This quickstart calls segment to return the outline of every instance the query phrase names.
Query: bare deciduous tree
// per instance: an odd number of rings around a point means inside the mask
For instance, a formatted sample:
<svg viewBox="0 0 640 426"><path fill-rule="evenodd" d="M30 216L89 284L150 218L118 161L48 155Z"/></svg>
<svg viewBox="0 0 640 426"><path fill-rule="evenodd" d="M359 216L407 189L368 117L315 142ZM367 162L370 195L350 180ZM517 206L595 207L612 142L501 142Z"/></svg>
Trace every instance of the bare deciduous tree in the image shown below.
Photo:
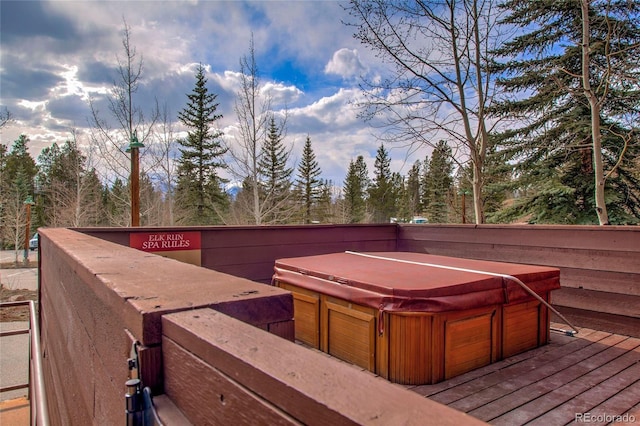
<svg viewBox="0 0 640 426"><path fill-rule="evenodd" d="M145 117L142 107L134 103L134 94L138 91L143 69L143 60L142 56L138 59L135 47L131 45L131 29L124 20L122 43L124 54L124 59L117 56L118 64L118 81L115 81L108 97L109 120L102 116L94 99L90 100L91 115L89 119L92 129L92 145L99 155L101 162L99 169L106 175L101 177L104 182L114 182L116 178L125 182L129 181L131 166L131 158L127 150L134 136L149 149L153 143L153 129L160 115L157 99L152 108L149 117ZM140 155L140 164L141 174L145 174L147 170L157 164L157 159L149 155L144 156L144 150ZM125 197L117 202L130 206L130 197ZM116 125L111 125L112 120Z"/></svg>
<svg viewBox="0 0 640 426"><path fill-rule="evenodd" d="M600 225L609 225L609 219L605 196L606 181L621 164L633 138L633 125L616 128L610 126L606 129L602 129L601 114L614 86L629 87L638 86L640 75L640 62L637 56L640 51L640 44L627 45L628 35L624 29L630 22L626 18L634 15L622 15L622 20L613 18L610 14L616 6L611 3L605 3L602 27L599 32L604 34L604 40L597 42L604 44L604 61L595 61L592 57L593 42L591 38L591 0L581 0L582 36L581 43L582 61L581 68L582 90L588 102L591 116L591 142L593 153L595 196L595 207ZM614 164L609 170L605 170L602 145L603 132L608 132L618 137L621 142ZM618 113L618 119L625 115L634 114L631 110ZM598 87L592 85L593 76L597 75ZM635 120L640 115L636 109ZM627 131L620 131L626 127Z"/></svg>
<svg viewBox="0 0 640 426"><path fill-rule="evenodd" d="M397 2L352 0L346 9L357 22L348 24L357 27L354 37L373 50L395 68L388 78L363 80L362 86L367 98L361 104L364 118L382 117L393 143L423 144L432 147L442 138L454 145L453 156L459 167L469 160L473 170L472 184L476 224L485 221L482 197L490 123L488 109L494 98L494 77L490 71L491 53L500 40L497 30L498 12L493 1L472 0L432 2L422 0Z"/></svg>
<svg viewBox="0 0 640 426"><path fill-rule="evenodd" d="M13 119L12 115L9 110L5 107L4 106L1 112L0 110L0 128L2 128L6 125Z"/></svg>
<svg viewBox="0 0 640 426"><path fill-rule="evenodd" d="M42 188L50 198L49 209L49 226L60 227L68 227L95 226L99 224L99 214L101 206L101 186L95 170L86 167L87 161L78 148L76 131L72 131L73 139L65 144L60 151L60 155L54 160L53 170L49 170L49 188Z"/></svg>
<svg viewBox="0 0 640 426"><path fill-rule="evenodd" d="M157 160L150 169L151 173L155 174L158 181L164 194L164 199L161 204L163 209L163 214L162 225L175 225L174 212L174 194L177 175L177 165L175 159L178 154L171 113L165 103L160 111L159 119L156 128L157 142L151 145L147 150L151 157Z"/></svg>
<svg viewBox="0 0 640 426"><path fill-rule="evenodd" d="M263 190L260 162L263 142L268 138L270 121L273 117L271 110L271 98L269 94L264 92L261 85L255 55L253 37L250 42L249 53L240 59L241 86L236 99L235 110L238 119L239 133L236 138L237 146L233 146L229 151L234 161L234 165L230 169L235 178L243 183L243 189L232 210L232 221L242 223L247 215L256 226L262 224L265 218L274 213L272 208L282 208L282 199L277 203L271 202L274 195ZM286 127L286 116L278 127L282 136Z"/></svg>

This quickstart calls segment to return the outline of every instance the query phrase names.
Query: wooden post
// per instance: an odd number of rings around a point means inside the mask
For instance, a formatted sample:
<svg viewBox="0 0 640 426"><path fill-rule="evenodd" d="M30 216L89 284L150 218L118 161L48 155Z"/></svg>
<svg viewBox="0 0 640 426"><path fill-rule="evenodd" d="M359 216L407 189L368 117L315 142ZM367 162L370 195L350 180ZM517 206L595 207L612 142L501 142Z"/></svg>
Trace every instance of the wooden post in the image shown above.
<svg viewBox="0 0 640 426"><path fill-rule="evenodd" d="M136 147L131 147L131 183L130 181L131 188L131 226L136 227L140 226L140 205L139 182L139 149Z"/></svg>

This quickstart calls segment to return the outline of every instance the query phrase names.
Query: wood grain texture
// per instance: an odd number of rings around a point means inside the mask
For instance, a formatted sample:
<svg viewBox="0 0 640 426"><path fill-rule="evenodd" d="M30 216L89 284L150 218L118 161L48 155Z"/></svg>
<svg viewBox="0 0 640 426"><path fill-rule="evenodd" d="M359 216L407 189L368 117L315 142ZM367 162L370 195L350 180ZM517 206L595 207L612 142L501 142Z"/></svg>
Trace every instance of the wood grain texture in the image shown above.
<svg viewBox="0 0 640 426"><path fill-rule="evenodd" d="M637 408L640 404L640 339L582 328L576 338L552 332L549 344L523 353L437 384L412 387L413 391L495 425L531 424L536 425L549 425L574 423L576 414L619 416L636 414L636 422L640 419L637 415ZM557 328L561 324L552 324Z"/></svg>
<svg viewBox="0 0 640 426"><path fill-rule="evenodd" d="M190 311L163 316L163 328L166 341L170 340L201 361L219 372L218 377L224 376L262 400L265 404L255 404L251 410L276 409L299 422L312 425L334 425L351 424L374 425L444 425L477 424L471 417L455 412L348 364L284 340L209 309ZM177 367L170 359L165 359L167 391L172 400L179 397L172 389L182 389L181 380L189 382L194 373L183 372L174 376ZM200 400L195 392L190 393L189 403L195 407L204 404L219 405L215 396L220 394L213 388L212 394ZM190 367L197 371L200 366L199 362ZM242 335L243 339L235 339L236 335Z"/></svg>

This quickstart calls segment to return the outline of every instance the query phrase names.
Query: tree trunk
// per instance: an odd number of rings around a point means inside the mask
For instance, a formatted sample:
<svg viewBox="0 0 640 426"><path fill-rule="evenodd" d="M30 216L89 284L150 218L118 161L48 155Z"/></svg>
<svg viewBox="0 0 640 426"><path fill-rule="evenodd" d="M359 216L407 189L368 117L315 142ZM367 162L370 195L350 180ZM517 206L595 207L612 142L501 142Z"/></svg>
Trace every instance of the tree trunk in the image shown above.
<svg viewBox="0 0 640 426"><path fill-rule="evenodd" d="M581 0L582 20L582 76L584 93L589 103L591 116L593 159L594 167L595 195L596 211L600 225L608 225L609 221L605 199L605 182L601 140L600 119L600 107L596 96L591 86L589 69L590 61L590 47L589 10L589 0Z"/></svg>

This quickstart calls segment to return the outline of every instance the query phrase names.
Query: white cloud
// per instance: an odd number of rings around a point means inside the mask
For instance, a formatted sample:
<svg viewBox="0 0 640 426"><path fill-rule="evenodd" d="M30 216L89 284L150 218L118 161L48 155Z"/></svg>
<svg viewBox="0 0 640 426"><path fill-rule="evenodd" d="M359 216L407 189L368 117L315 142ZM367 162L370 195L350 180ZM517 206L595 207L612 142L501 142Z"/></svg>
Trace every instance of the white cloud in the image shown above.
<svg viewBox="0 0 640 426"><path fill-rule="evenodd" d="M365 74L367 71L367 67L361 62L357 49L351 49L343 48L333 53L332 59L325 65L325 73L330 74L336 74L346 79L359 76Z"/></svg>
<svg viewBox="0 0 640 426"><path fill-rule="evenodd" d="M292 85L284 85L280 83L268 82L260 89L262 93L271 98L274 106L285 106L296 102L303 94L301 90Z"/></svg>
<svg viewBox="0 0 640 426"><path fill-rule="evenodd" d="M358 51L350 29L340 23L345 12L336 1L235 2L217 1L194 2L148 1L124 2L107 1L85 2L54 1L50 2L6 2L31 7L32 13L23 13L25 26L15 26L13 35L6 27L2 28L3 91L0 104L8 106L17 120L0 131L0 142L10 144L23 132L31 138L30 149L35 158L44 146L69 139L71 127L77 130L80 143L87 142L90 131L87 119L90 113L87 100L91 96L103 117L110 118L106 97L117 78L117 57L122 58L123 17L131 29L131 43L136 49L136 59L143 58L143 75L134 101L147 116L157 101L168 106L177 133L185 130L176 117L194 86L196 65L202 63L205 67L209 90L218 96L219 110L223 117L219 124L228 139L233 134L237 119L234 109L236 95L240 87L239 59L248 53L250 37L254 37L256 58L264 91L270 92L273 109L289 107L287 142L294 146L294 157L299 158L305 139L309 135L325 177L341 185L350 160L361 154L371 166L380 142L374 135L375 130L362 120L354 103L363 93L352 87L359 76L376 70L374 54L366 50Z"/></svg>

